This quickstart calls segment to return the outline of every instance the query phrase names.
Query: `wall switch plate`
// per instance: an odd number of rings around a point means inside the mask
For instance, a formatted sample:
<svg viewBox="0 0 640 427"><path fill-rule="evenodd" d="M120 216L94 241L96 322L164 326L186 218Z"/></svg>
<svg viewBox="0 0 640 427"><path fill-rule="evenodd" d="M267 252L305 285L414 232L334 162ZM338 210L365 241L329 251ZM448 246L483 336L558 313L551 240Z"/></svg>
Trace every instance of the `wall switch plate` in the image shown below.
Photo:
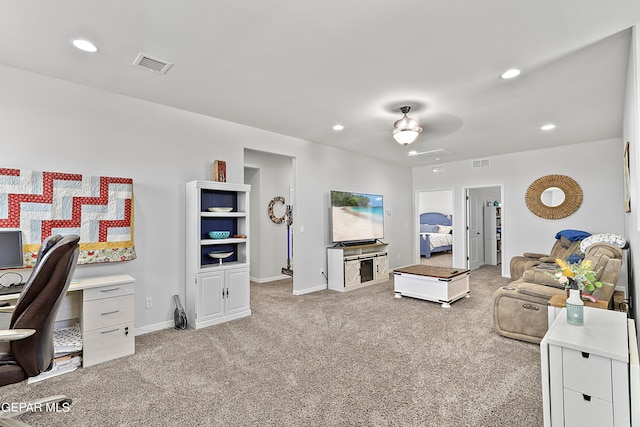
<svg viewBox="0 0 640 427"><path fill-rule="evenodd" d="M145 308L150 309L148 308L152 308L152 297L147 297L145 301Z"/></svg>

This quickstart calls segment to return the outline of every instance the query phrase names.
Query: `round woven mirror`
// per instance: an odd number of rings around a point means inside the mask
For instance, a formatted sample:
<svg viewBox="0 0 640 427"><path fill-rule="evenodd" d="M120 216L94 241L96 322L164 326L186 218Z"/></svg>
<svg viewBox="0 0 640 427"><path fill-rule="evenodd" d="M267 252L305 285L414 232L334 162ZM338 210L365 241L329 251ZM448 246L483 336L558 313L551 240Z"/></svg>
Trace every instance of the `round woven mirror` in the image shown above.
<svg viewBox="0 0 640 427"><path fill-rule="evenodd" d="M581 205L583 198L583 194L581 188L576 181L569 177L564 175L548 175L537 179L528 187L525 196L525 201L530 211L541 218L550 219L561 219L569 216L575 212ZM547 198L551 189L555 192L562 192L565 198L558 204L554 203L548 204Z"/></svg>

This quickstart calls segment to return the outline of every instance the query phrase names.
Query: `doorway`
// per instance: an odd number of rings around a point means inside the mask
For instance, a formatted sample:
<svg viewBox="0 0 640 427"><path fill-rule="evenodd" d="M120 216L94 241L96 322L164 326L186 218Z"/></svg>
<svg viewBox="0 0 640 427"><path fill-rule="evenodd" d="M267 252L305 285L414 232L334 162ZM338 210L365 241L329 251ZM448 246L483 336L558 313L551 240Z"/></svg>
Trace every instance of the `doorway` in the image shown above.
<svg viewBox="0 0 640 427"><path fill-rule="evenodd" d="M446 218L453 224L453 189L445 189L443 190L431 190L418 192L417 197L418 214L417 223L421 225L421 215L427 213L437 213L441 214L446 223ZM427 240L425 227L420 227L418 239L418 256L420 264L447 267L453 267L453 245L448 249L443 250L443 246L434 249L428 248L431 238ZM453 229L450 237L453 238Z"/></svg>
<svg viewBox="0 0 640 427"><path fill-rule="evenodd" d="M502 263L502 185L495 186L469 188L465 189L466 200L465 213L465 219L467 259L467 266L468 270L474 270L484 265L497 265Z"/></svg>
<svg viewBox="0 0 640 427"><path fill-rule="evenodd" d="M295 194L293 190L295 186L295 158L288 156L248 149L244 149L244 175L245 183L251 185L250 200L250 230L251 234L250 257L250 278L252 282L264 283L288 279L292 276L283 273L283 268L293 269L293 229L288 227L285 221L280 220L283 216L287 205L293 207ZM291 282L295 289L295 276Z"/></svg>

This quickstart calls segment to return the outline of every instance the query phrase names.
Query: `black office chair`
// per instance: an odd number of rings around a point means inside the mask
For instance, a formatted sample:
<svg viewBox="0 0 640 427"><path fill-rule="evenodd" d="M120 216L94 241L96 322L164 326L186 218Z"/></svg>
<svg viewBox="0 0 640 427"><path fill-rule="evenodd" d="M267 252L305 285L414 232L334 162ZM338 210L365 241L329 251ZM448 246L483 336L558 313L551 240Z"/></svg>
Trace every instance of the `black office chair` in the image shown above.
<svg viewBox="0 0 640 427"><path fill-rule="evenodd" d="M15 305L9 308L5 307L0 308L1 312L12 310L10 329L0 331L0 341L10 341L10 352L0 358L0 386L21 382L48 370L52 367L54 357L53 334L55 320L58 310L67 291L76 266L79 253L79 236L73 235L63 236L58 235L47 238L41 245L34 268ZM34 405L23 405L29 409L70 402L65 396L55 396L34 402ZM16 412L2 411L0 415L0 426L5 425L16 426L25 424L13 418L25 412Z"/></svg>

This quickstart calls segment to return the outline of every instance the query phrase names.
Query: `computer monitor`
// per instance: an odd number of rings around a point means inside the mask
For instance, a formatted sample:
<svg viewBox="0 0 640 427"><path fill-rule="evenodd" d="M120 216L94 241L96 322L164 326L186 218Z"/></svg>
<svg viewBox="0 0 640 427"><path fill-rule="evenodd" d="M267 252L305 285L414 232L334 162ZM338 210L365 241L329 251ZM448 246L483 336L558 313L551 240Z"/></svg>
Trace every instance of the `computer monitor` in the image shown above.
<svg viewBox="0 0 640 427"><path fill-rule="evenodd" d="M21 230L17 229L5 229L0 231L0 269L17 268L23 268L23 257L22 234Z"/></svg>

